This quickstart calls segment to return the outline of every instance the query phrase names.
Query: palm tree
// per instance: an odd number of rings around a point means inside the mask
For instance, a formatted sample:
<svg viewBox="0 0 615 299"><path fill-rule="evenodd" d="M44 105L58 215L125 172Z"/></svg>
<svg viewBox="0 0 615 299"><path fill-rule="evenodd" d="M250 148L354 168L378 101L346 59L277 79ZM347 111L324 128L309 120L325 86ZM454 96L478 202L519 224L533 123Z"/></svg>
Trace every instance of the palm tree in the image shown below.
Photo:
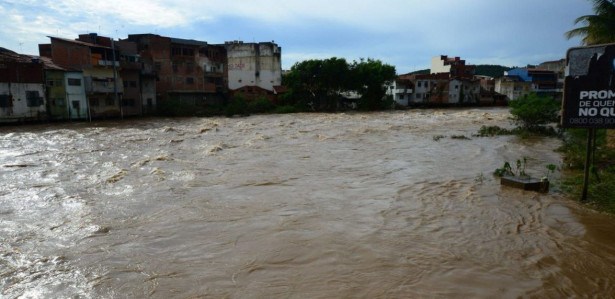
<svg viewBox="0 0 615 299"><path fill-rule="evenodd" d="M583 45L594 45L598 44L611 43L615 42L615 0L592 0L595 14L582 16L575 20L575 24L581 24L584 26L573 29L565 33L565 36L569 39L576 37L581 37Z"/></svg>

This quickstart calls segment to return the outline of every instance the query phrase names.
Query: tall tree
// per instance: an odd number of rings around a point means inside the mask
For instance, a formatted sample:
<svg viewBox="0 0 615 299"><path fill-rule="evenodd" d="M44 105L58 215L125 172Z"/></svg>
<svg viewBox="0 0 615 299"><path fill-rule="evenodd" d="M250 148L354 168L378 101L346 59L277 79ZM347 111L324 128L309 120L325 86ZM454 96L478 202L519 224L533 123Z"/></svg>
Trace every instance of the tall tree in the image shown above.
<svg viewBox="0 0 615 299"><path fill-rule="evenodd" d="M586 15L579 17L575 20L575 24L579 24L583 26L571 30L565 33L567 38L581 37L584 45L591 45L609 43L615 42L615 0L589 0L593 2L594 11L595 15Z"/></svg>

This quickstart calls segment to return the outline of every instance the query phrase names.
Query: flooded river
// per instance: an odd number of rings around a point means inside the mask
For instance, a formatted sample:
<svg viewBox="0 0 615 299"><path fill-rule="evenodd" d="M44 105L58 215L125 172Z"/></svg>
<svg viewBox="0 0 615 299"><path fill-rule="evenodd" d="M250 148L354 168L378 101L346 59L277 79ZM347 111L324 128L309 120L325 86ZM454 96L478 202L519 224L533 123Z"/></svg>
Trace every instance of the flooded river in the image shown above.
<svg viewBox="0 0 615 299"><path fill-rule="evenodd" d="M546 174L545 164L561 164L557 139L523 140L513 136L486 138L472 137L482 125L509 126L507 109L419 110L365 114L296 114L225 118L154 119L106 122L0 127L0 298L511 298L614 297L615 293L615 217L589 210L558 192L557 185L548 195L501 187L491 173L505 162L529 156L527 169L537 177Z"/></svg>

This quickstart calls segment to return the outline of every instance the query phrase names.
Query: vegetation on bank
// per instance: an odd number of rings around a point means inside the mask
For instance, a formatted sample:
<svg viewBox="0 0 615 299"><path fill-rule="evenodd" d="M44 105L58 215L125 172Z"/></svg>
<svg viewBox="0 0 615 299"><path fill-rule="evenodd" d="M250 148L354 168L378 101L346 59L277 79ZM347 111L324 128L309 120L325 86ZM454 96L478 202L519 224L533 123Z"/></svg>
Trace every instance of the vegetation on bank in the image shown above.
<svg viewBox="0 0 615 299"><path fill-rule="evenodd" d="M574 198L580 199L584 181L584 168L586 156L587 137L588 129L563 129L553 125L559 120L560 103L549 97L543 97L535 94L531 94L509 103L512 120L517 126L511 130L497 126L482 126L477 135L482 137L502 135L516 135L522 138L531 136L557 137L562 139L563 145L559 150L563 155L563 162L560 168L564 175L560 184L563 191L569 194ZM615 213L615 162L615 149L608 147L606 130L597 130L596 143L593 163L590 167L590 184L588 190L588 204L599 210ZM514 168L506 161L501 168L495 170L495 175L515 174ZM517 169L524 169L525 160L517 160ZM548 172L554 172L554 165L546 165Z"/></svg>
<svg viewBox="0 0 615 299"><path fill-rule="evenodd" d="M512 129L508 129L497 126L482 126L477 135L483 137L502 135L517 135L521 137L538 136L558 136L562 133L551 125L559 120L559 114L561 103L548 96L541 96L534 93L531 93L509 103L513 123L518 127Z"/></svg>
<svg viewBox="0 0 615 299"><path fill-rule="evenodd" d="M600 129L596 131L596 145L594 151L594 159L592 165L590 165L590 183L588 189L587 199L589 204L597 209L606 211L611 213L615 213L615 149L607 147L606 129ZM562 184L564 190L576 198L581 198L582 191L584 180L584 170L586 155L587 137L588 129L567 129L563 135L563 146L559 149L563 154L564 158L563 163L563 169L565 174Z"/></svg>

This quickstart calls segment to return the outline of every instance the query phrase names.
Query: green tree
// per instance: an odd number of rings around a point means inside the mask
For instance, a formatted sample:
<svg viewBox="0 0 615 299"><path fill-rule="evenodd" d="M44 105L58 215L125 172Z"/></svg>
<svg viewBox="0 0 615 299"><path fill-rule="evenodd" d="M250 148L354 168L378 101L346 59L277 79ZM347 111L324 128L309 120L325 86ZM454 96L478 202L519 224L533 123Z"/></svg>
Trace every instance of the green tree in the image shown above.
<svg viewBox="0 0 615 299"><path fill-rule="evenodd" d="M591 0L593 3L594 15L586 15L579 17L575 20L575 24L581 24L582 26L571 30L565 33L567 38L581 37L584 45L591 45L615 42L615 0Z"/></svg>
<svg viewBox="0 0 615 299"><path fill-rule="evenodd" d="M366 60L354 61L350 67L351 77L351 81L348 88L361 94L361 98L359 104L359 108L363 110L380 110L389 108L393 105L390 98L385 96L386 92L386 88L385 84L389 84L395 79L396 75L395 67L383 63L379 60L369 59Z"/></svg>
<svg viewBox="0 0 615 299"><path fill-rule="evenodd" d="M308 60L296 63L283 78L283 84L288 87L290 91L282 100L282 105L304 106L309 103L315 111L336 111L340 105L341 93L349 91L354 91L361 95L359 106L365 110L378 110L392 106L392 101L384 96L386 91L384 84L391 82L397 74L394 67L383 63L379 60L371 59L356 61L349 65L345 59L333 57L328 59L320 60Z"/></svg>
<svg viewBox="0 0 615 299"><path fill-rule="evenodd" d="M554 100L552 97L540 96L534 93L530 94L512 101L508 104L511 108L511 113L515 121L521 127L530 131L535 131L540 129L544 125L558 121L559 117L558 114L560 110L560 103Z"/></svg>
<svg viewBox="0 0 615 299"><path fill-rule="evenodd" d="M284 104L289 104L296 105L305 102L311 103L315 110L323 110L327 111L336 109L339 93L346 90L347 82L349 75L349 66L345 59L333 57L332 58L321 60L308 60L296 63L291 69L288 74L284 76L283 84L288 87L290 91ZM293 98L294 102L289 101Z"/></svg>

